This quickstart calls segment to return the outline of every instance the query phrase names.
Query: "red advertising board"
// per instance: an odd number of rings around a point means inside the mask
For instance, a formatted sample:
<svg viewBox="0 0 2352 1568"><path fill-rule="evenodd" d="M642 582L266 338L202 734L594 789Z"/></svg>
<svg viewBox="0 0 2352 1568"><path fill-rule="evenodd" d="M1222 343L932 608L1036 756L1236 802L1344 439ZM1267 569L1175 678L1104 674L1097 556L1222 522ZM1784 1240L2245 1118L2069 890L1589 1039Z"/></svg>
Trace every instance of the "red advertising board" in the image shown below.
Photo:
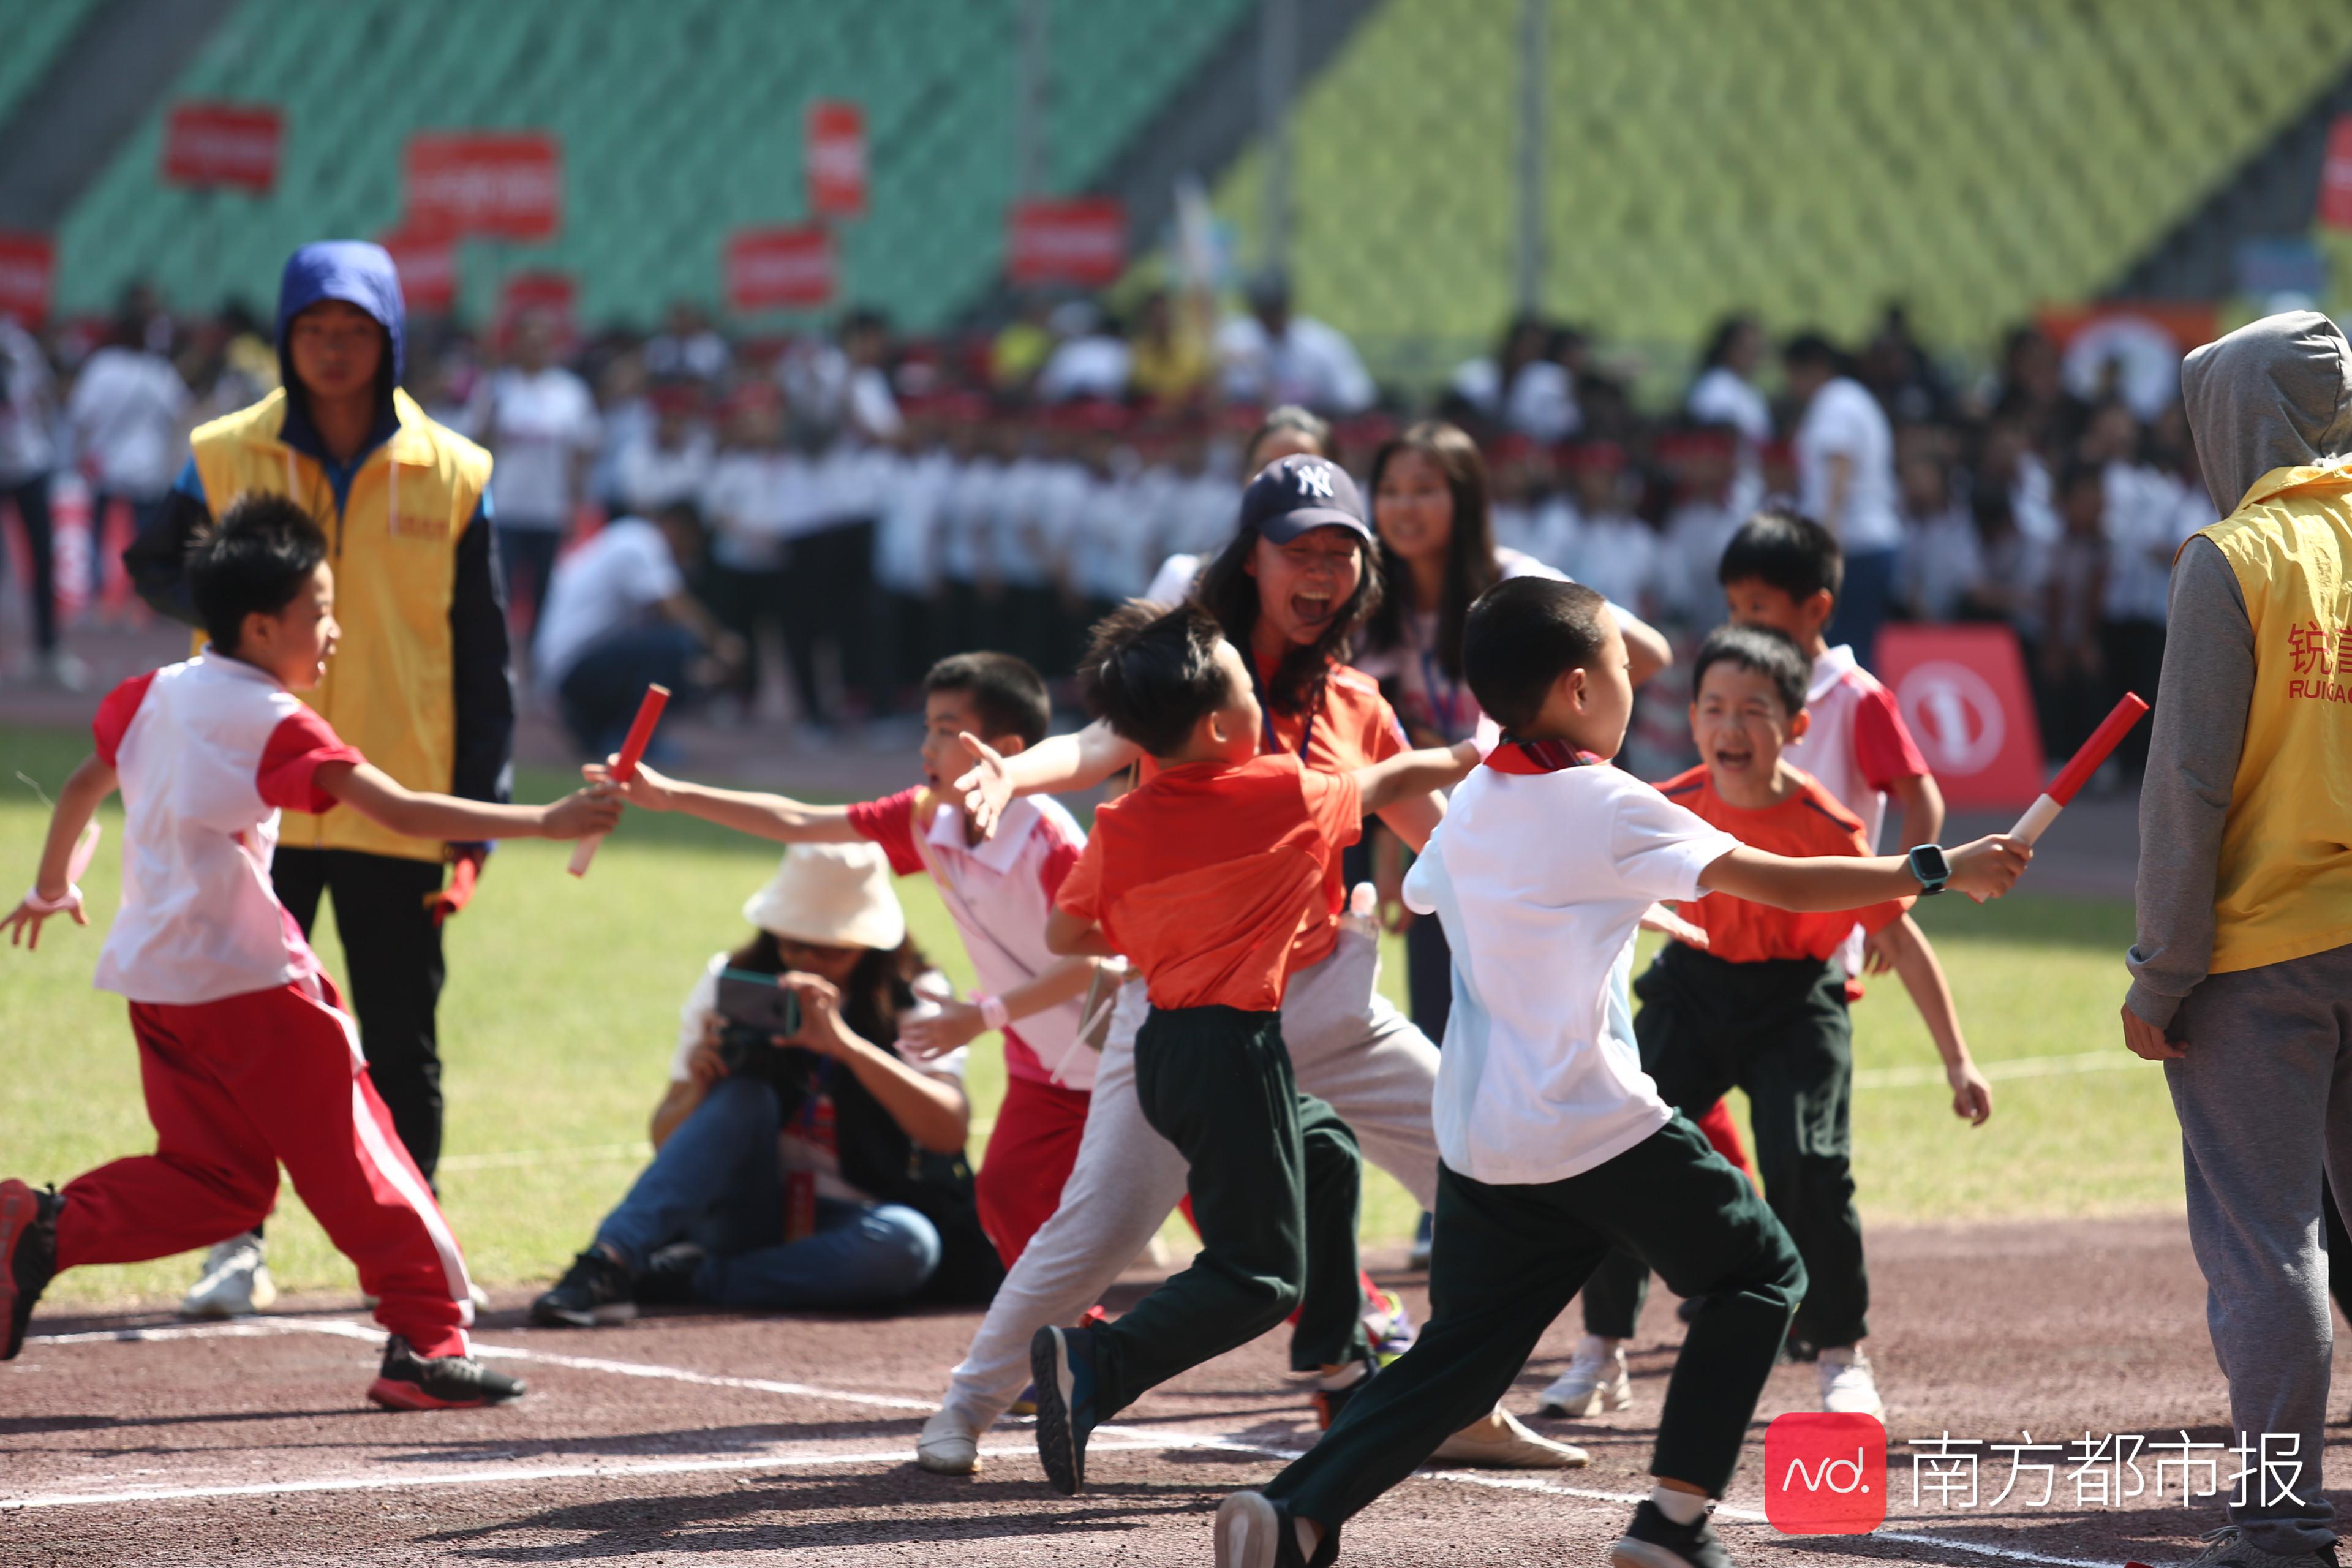
<svg viewBox="0 0 2352 1568"><path fill-rule="evenodd" d="M380 241L393 258L408 310L443 315L454 309L458 290L458 242L448 236L403 230L383 236Z"/></svg>
<svg viewBox="0 0 2352 1568"><path fill-rule="evenodd" d="M832 300L836 285L836 270L831 233L820 226L740 229L729 238L724 258L724 284L730 308L747 314L770 310L824 306Z"/></svg>
<svg viewBox="0 0 2352 1568"><path fill-rule="evenodd" d="M568 344L574 328L575 280L568 274L551 271L526 271L509 276L502 284L496 320L496 333L502 343L516 321L526 313L543 313L555 319L559 339Z"/></svg>
<svg viewBox="0 0 2352 1568"><path fill-rule="evenodd" d="M1890 689L1948 804L1958 808L2005 809L2031 805L2044 786L2044 765L2036 717L2019 643L2008 626L1985 625L1894 626L1882 629L1876 649L1877 674Z"/></svg>
<svg viewBox="0 0 2352 1568"><path fill-rule="evenodd" d="M9 315L28 328L37 327L47 318L54 274L54 252L51 240L47 236L0 231L0 314Z"/></svg>
<svg viewBox="0 0 2352 1568"><path fill-rule="evenodd" d="M2352 229L2352 114L2339 114L2332 123L2326 150L2319 192L2317 220L2322 226L2337 229Z"/></svg>
<svg viewBox="0 0 2352 1568"><path fill-rule="evenodd" d="M1064 200L1040 200L1017 203L1011 210L1007 270L1012 282L1023 286L1062 284L1097 289L1116 282L1126 268L1127 226L1123 205L1115 198L1090 197Z"/></svg>
<svg viewBox="0 0 2352 1568"><path fill-rule="evenodd" d="M555 238L561 227L562 175L560 142L553 134L528 132L420 132L411 136L405 152L405 227L420 233L485 236L518 241L542 241Z"/></svg>
<svg viewBox="0 0 2352 1568"><path fill-rule="evenodd" d="M200 188L234 187L257 195L267 194L274 185L281 156L283 123L279 110L270 106L193 101L174 104L168 117L163 144L163 177L167 184Z"/></svg>
<svg viewBox="0 0 2352 1568"><path fill-rule="evenodd" d="M805 115L803 153L809 211L818 216L852 217L863 216L866 210L868 189L866 144L862 108L854 102L822 100L810 103Z"/></svg>

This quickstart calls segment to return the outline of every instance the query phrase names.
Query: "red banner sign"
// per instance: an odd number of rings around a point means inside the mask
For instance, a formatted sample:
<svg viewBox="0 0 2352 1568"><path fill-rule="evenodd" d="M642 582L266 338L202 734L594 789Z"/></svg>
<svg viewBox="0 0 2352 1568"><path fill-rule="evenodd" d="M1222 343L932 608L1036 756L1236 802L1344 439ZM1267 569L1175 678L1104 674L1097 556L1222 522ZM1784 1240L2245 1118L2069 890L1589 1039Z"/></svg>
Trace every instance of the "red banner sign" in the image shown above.
<svg viewBox="0 0 2352 1568"><path fill-rule="evenodd" d="M822 100L810 103L805 115L803 155L810 213L819 216L856 217L866 212L868 190L866 144L862 108L852 102Z"/></svg>
<svg viewBox="0 0 2352 1568"><path fill-rule="evenodd" d="M487 236L518 241L543 241L556 237L562 224L562 163L559 139L544 132L420 132L409 138L405 166L406 226L418 232Z"/></svg>
<svg viewBox="0 0 2352 1568"><path fill-rule="evenodd" d="M1008 274L1013 283L1024 286L1062 284L1097 289L1116 282L1126 269L1127 226L1123 205L1114 198L1094 197L1055 201L1018 202L1012 210L1008 245Z"/></svg>
<svg viewBox="0 0 2352 1568"><path fill-rule="evenodd" d="M54 274L54 252L52 243L47 236L0 231L0 313L12 317L29 329L38 327L47 316Z"/></svg>
<svg viewBox="0 0 2352 1568"><path fill-rule="evenodd" d="M400 231L383 237L380 242L392 256L408 310L443 315L454 309L458 290L458 242L446 236Z"/></svg>
<svg viewBox="0 0 2352 1568"><path fill-rule="evenodd" d="M2320 185L2317 221L2323 226L2338 229L2352 229L2352 114L2341 114L2333 121L2326 146Z"/></svg>
<svg viewBox="0 0 2352 1568"><path fill-rule="evenodd" d="M201 188L230 186L261 195L274 187L282 149L283 117L275 107L214 102L184 102L173 106L168 118L163 146L163 177L167 184Z"/></svg>
<svg viewBox="0 0 2352 1568"><path fill-rule="evenodd" d="M777 309L819 307L831 301L836 286L836 268L831 234L820 226L743 229L730 237L724 258L725 290L731 310L746 314Z"/></svg>
<svg viewBox="0 0 2352 1568"><path fill-rule="evenodd" d="M2043 787L2044 761L2024 664L2015 635L2006 626L1984 625L1890 625L1880 632L1876 648L1877 674L1889 688L1948 805L1964 809L2022 807L2032 803Z"/></svg>

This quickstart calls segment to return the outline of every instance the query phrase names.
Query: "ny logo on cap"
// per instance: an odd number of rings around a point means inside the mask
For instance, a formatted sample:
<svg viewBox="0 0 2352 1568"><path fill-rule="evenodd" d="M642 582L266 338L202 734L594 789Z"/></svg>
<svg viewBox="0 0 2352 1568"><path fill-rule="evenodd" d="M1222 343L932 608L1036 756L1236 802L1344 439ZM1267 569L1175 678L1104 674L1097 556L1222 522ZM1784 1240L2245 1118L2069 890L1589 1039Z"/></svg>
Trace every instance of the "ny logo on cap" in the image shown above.
<svg viewBox="0 0 2352 1568"><path fill-rule="evenodd" d="M1295 471L1302 496L1332 500L1333 490L1330 468L1327 463L1312 462L1298 464Z"/></svg>

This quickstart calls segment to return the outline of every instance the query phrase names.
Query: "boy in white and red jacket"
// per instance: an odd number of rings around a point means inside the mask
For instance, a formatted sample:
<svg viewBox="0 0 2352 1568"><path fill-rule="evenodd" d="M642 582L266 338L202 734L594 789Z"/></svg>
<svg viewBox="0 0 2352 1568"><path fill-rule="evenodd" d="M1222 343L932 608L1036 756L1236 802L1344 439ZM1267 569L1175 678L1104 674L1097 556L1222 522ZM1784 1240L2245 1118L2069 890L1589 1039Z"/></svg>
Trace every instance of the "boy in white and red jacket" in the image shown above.
<svg viewBox="0 0 2352 1568"><path fill-rule="evenodd" d="M466 1331L474 1315L464 1262L436 1201L372 1084L353 1022L269 880L280 809L353 809L400 833L464 842L509 837L574 837L612 828L621 810L608 790L584 790L548 806L499 805L404 789L368 763L294 693L316 685L339 636L325 535L300 508L280 497L252 497L236 503L190 553L189 580L210 641L199 656L122 683L102 703L93 725L95 748L61 791L34 887L0 925L30 945L52 914L88 923L69 867L99 803L120 788L125 813L122 901L98 963L97 984L128 997L157 1152L114 1162L75 1179L61 1194L0 1180L0 1361L17 1354L35 1300L62 1268L168 1257L258 1224L273 1205L281 1162L305 1204L355 1267L391 1342L369 1397L393 1409L502 1404L524 1386L471 1359Z"/></svg>

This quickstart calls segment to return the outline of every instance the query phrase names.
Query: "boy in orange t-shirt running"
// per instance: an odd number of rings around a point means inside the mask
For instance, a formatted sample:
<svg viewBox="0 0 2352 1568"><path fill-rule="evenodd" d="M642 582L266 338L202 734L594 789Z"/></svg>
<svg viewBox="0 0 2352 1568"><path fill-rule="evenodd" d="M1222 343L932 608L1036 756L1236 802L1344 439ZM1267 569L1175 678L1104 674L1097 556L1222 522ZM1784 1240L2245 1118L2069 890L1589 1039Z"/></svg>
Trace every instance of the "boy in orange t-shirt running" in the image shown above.
<svg viewBox="0 0 2352 1568"><path fill-rule="evenodd" d="M1202 1253L1118 1321L1098 1328L1040 1328L1031 1344L1041 1460L1055 1490L1077 1491L1090 1430L1154 1385L1266 1331L1297 1308L1291 1360L1331 1397L1352 1392L1372 1368L1360 1311L1355 1238L1360 1163L1354 1134L1327 1103L1297 1089L1278 1014L1290 972L1325 957L1336 938L1325 885L1339 852L1360 837L1362 817L1407 795L1453 784L1475 762L1475 751L1408 752L1348 773L1307 769L1294 754L1257 755L1263 719L1244 659L1204 610L1134 605L1105 619L1081 673L1091 706L1159 764L1145 784L1097 811L1094 834L1064 883L1046 929L1047 946L1060 953L1123 954L1145 975L1151 1010L1136 1037L1136 1092L1146 1121L1184 1155Z"/></svg>

